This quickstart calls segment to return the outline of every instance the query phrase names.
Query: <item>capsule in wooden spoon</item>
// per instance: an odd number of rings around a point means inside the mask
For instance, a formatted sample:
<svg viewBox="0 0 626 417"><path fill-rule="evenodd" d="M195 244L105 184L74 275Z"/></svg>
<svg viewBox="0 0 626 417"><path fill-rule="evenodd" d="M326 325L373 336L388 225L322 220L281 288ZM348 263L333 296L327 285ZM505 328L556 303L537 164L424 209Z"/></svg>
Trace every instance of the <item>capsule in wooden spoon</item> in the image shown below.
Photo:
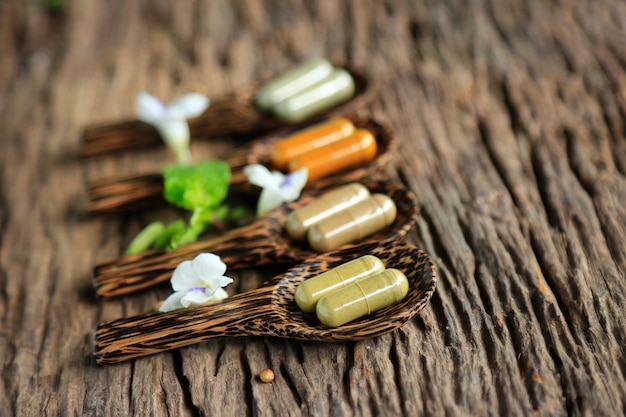
<svg viewBox="0 0 626 417"><path fill-rule="evenodd" d="M416 316L426 305L435 290L437 278L435 268L429 256L414 246L399 242L374 243L370 242L364 245L318 256L307 260L258 288L232 296L219 303L180 309L167 313L150 313L138 316L121 318L99 324L94 339L94 356L98 364L114 363L207 341L220 337L267 336L320 341L338 341L359 340L384 334L398 328ZM293 295L296 287L305 280L326 271L340 259L351 260L366 252L375 256L388 266L402 270L409 281L409 293L398 303L368 319L331 329L312 319L310 315L295 308Z"/></svg>
<svg viewBox="0 0 626 417"><path fill-rule="evenodd" d="M287 168L289 163L292 159L305 153L332 143L350 135L354 132L355 128L351 120L341 117L335 117L296 132L282 139L275 144L272 150L270 157L273 165L276 169L283 170Z"/></svg>
<svg viewBox="0 0 626 417"><path fill-rule="evenodd" d="M337 327L401 301L408 294L409 284L407 279L402 271L392 268L388 268L383 271L353 283L343 288L332 292L320 299L316 305L316 315L323 324L329 327Z"/></svg>
<svg viewBox="0 0 626 417"><path fill-rule="evenodd" d="M345 287L357 281L379 272L383 271L385 267L382 261L373 255L365 255L361 257L345 263L341 265L314 277L304 281L297 287L295 294L295 300L300 309L309 313L314 312L317 302L323 297L337 290Z"/></svg>
<svg viewBox="0 0 626 417"><path fill-rule="evenodd" d="M366 129L356 129L351 135L342 139L302 154L291 160L288 167L288 171L294 171L306 167L308 170L308 177L309 181L314 180L350 167L371 162L375 157L377 150L377 144L374 135Z"/></svg>
<svg viewBox="0 0 626 417"><path fill-rule="evenodd" d="M246 226L231 230L214 238L202 239L195 243L181 246L171 251L151 251L136 255L116 257L98 262L93 269L93 279L98 295L105 297L115 297L139 291L170 279L173 270L178 263L190 259L202 252L216 252L230 268L238 269L264 265L269 263L280 264L293 264L313 256L315 252L306 245L296 244L295 240L288 237L284 231L286 220L293 209L304 205L304 199L313 199L318 191L308 190L303 197L302 201L282 206ZM395 241L403 238L417 220L418 210L414 195L402 185L388 182L369 182L365 185L373 193L385 193L393 199L398 209L398 216L391 226L370 237L370 241L379 246L387 241Z"/></svg>
<svg viewBox="0 0 626 417"><path fill-rule="evenodd" d="M324 194L312 202L302 207L291 212L286 222L286 229L288 233L292 238L300 240L305 239L309 228L329 217L370 197L370 192L364 185L357 183L351 183L328 192Z"/></svg>
<svg viewBox="0 0 626 417"><path fill-rule="evenodd" d="M309 244L315 251L322 252L330 251L343 245L360 240L392 224L395 219L397 212L396 206L392 199L382 194L374 194L369 198L341 211L314 225L309 230L307 236Z"/></svg>
<svg viewBox="0 0 626 417"><path fill-rule="evenodd" d="M271 112L277 104L289 97L299 93L327 78L333 72L333 66L327 61L323 59L311 59L275 78L262 87L258 92L255 99L256 106L265 111Z"/></svg>
<svg viewBox="0 0 626 417"><path fill-rule="evenodd" d="M295 123L300 121L333 107L346 101L353 96L355 89L354 81L349 72L342 68L335 68L328 77L306 89L281 101L273 108L273 112L276 117L286 122Z"/></svg>

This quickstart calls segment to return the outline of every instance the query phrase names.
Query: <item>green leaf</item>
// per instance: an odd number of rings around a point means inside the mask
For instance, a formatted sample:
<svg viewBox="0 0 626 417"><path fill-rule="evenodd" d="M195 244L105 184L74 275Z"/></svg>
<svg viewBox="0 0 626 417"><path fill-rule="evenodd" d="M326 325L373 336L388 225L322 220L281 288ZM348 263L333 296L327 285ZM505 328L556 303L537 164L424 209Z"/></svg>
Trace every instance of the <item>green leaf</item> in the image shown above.
<svg viewBox="0 0 626 417"><path fill-rule="evenodd" d="M176 206L193 211L200 207L209 209L218 207L227 195L231 172L228 163L219 160L201 162L190 166L177 166L165 167L163 171L164 181L164 196L167 201Z"/></svg>

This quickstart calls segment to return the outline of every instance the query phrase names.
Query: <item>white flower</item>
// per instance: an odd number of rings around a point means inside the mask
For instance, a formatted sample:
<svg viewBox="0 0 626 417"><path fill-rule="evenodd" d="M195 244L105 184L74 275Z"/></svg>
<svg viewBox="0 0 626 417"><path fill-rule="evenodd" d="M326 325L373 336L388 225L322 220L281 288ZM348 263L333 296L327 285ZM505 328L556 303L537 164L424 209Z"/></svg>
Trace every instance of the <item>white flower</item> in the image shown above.
<svg viewBox="0 0 626 417"><path fill-rule="evenodd" d="M191 261L183 261L174 271L171 281L172 288L175 292L166 299L158 310L162 312L166 312L185 307L207 303L224 299L228 296L223 287L233 282L231 278L222 275L226 272L226 266L217 255L210 253L203 253L198 255Z"/></svg>
<svg viewBox="0 0 626 417"><path fill-rule="evenodd" d="M187 119L198 116L204 112L208 107L210 103L209 99L204 95L197 93L189 93L179 97L167 104L145 92L140 92L136 98L136 110L138 119L155 127L168 147L173 151L179 164L188 164L191 159L189 147L190 133Z"/></svg>
<svg viewBox="0 0 626 417"><path fill-rule="evenodd" d="M300 195L301 191L306 183L308 178L308 169L304 168L285 175L278 171L274 171L270 172L267 168L259 164L247 165L243 170L249 181L253 184L263 188L257 206L257 215L262 215L286 202L295 201Z"/></svg>

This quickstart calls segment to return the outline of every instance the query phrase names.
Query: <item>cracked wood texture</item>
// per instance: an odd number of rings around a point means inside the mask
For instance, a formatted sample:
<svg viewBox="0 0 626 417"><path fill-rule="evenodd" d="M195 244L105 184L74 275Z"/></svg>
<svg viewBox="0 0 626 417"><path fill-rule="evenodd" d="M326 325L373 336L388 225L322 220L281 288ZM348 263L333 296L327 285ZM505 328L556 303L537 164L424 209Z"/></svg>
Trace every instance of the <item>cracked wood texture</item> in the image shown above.
<svg viewBox="0 0 626 417"><path fill-rule="evenodd" d="M190 0L186 1L66 1L63 12L49 13L36 0L2 0L0 12L0 416L69 415L282 416L613 416L626 414L626 4L621 0L585 0L265 1ZM420 316L395 333L355 343L311 343L268 338L227 338L112 366L96 366L90 349L97 322L145 312L169 293L166 287L110 301L96 299L89 275L94 262L117 255L143 223L172 213L162 209L106 220L86 218L86 181L123 173L147 173L172 160L163 148L80 161L78 157L81 130L87 125L132 118L134 95L142 89L167 100L194 89L218 98L315 55L364 69L377 88L375 99L360 113L388 122L399 139L398 149L385 175L405 182L416 194L422 213L408 240L431 254L439 271L438 291ZM238 143L233 138L193 143L194 158L225 156ZM254 288L280 268L234 272L233 292ZM277 378L268 385L256 378L264 367L273 369Z"/></svg>

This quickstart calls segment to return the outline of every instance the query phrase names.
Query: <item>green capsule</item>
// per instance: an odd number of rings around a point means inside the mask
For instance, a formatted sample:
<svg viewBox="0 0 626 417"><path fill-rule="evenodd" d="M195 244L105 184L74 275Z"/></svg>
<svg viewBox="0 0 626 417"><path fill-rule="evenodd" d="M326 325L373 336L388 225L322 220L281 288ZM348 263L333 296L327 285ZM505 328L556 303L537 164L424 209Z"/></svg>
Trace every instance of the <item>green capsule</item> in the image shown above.
<svg viewBox="0 0 626 417"><path fill-rule="evenodd" d="M375 194L370 197L327 218L309 228L307 235L309 244L315 251L324 252L332 250L346 244L360 240L392 224L397 214L397 208L392 199L383 194Z"/></svg>
<svg viewBox="0 0 626 417"><path fill-rule="evenodd" d="M329 76L333 70L333 66L327 61L323 59L312 59L288 71L269 82L258 91L255 100L257 106L264 111L271 112L277 104L289 97L302 91L316 84Z"/></svg>
<svg viewBox="0 0 626 417"><path fill-rule="evenodd" d="M353 96L355 88L354 81L349 72L341 68L335 68L328 77L321 81L296 94L286 98L277 104L273 109L274 115L278 118L285 121L293 123L301 121L316 114L329 109L348 100Z"/></svg>
<svg viewBox="0 0 626 417"><path fill-rule="evenodd" d="M372 255L366 255L336 267L317 276L304 281L297 287L295 295L295 300L300 309L308 313L314 312L317 303L319 299L332 292L345 287L352 283L384 270L385 266L378 258Z"/></svg>
<svg viewBox="0 0 626 417"><path fill-rule="evenodd" d="M328 327L337 327L401 301L408 292L409 284L405 274L396 269L390 268L365 278L327 295L320 299L316 306L316 313L319 320Z"/></svg>
<svg viewBox="0 0 626 417"><path fill-rule="evenodd" d="M351 183L346 185L325 193L314 201L298 209L291 212L286 223L286 229L288 233L292 238L300 240L305 239L309 228L329 217L370 197L370 192L366 187L358 183Z"/></svg>

